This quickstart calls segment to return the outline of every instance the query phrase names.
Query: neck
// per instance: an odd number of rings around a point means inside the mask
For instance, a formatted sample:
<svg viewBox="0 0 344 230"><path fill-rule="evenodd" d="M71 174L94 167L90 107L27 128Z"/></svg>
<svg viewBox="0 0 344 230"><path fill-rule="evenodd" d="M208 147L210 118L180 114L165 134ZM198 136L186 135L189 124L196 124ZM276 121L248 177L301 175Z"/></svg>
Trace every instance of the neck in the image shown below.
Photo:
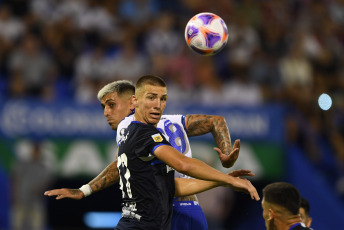
<svg viewBox="0 0 344 230"><path fill-rule="evenodd" d="M140 116L139 116L137 112L135 112L133 119L133 121L138 121L144 123L146 123L142 121Z"/></svg>
<svg viewBox="0 0 344 230"><path fill-rule="evenodd" d="M294 216L287 217L287 218L283 220L281 219L275 219L276 229L281 230L288 230L294 225L301 222L301 219L299 215L292 215Z"/></svg>
<svg viewBox="0 0 344 230"><path fill-rule="evenodd" d="M288 230L294 225L300 223L301 221L301 219L299 215L294 215L292 216L286 220L286 225Z"/></svg>

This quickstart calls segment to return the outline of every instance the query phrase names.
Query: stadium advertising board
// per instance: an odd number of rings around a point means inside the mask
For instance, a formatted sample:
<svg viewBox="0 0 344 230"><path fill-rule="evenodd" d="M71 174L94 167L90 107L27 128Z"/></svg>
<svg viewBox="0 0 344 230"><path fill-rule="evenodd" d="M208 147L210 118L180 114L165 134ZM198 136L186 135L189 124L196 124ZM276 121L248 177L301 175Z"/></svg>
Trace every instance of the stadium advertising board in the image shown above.
<svg viewBox="0 0 344 230"><path fill-rule="evenodd" d="M96 104L89 105L70 103L61 103L47 104L35 101L8 101L0 104L0 137L7 138L84 138L107 139L113 139L115 134L110 128L107 123L100 105ZM218 107L214 108L204 107L185 107L181 106L175 107L167 107L165 113L173 114L177 113L186 114L208 114L221 115L226 118L232 137L242 139L246 141L262 141L275 142L279 143L283 141L283 109L277 106L267 105L268 106L246 107ZM209 135L203 138L209 139Z"/></svg>

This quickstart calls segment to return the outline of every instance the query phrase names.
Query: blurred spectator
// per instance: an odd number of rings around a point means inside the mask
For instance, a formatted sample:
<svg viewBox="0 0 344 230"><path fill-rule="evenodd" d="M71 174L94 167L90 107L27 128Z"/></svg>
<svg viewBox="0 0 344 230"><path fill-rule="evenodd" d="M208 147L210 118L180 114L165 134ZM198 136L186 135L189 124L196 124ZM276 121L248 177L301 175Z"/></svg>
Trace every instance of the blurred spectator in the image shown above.
<svg viewBox="0 0 344 230"><path fill-rule="evenodd" d="M312 97L313 77L313 68L302 47L303 38L303 34L296 37L288 52L284 57L279 60L279 70L281 74L281 81L283 89L285 93L285 100L291 103L295 104L301 108L306 105L307 106ZM300 92L303 92L303 96L300 98Z"/></svg>
<svg viewBox="0 0 344 230"><path fill-rule="evenodd" d="M145 48L150 56L161 55L160 57L166 58L168 57L175 56L181 53L184 46L185 46L185 42L183 40L183 36L181 36L179 32L174 29L174 25L175 17L170 13L164 12L159 15L159 17L155 20L153 25L145 34L146 37L145 42Z"/></svg>
<svg viewBox="0 0 344 230"><path fill-rule="evenodd" d="M131 24L138 28L145 29L147 29L147 27L157 15L159 11L158 1L152 0L120 0L119 3L119 13L121 17L126 23Z"/></svg>
<svg viewBox="0 0 344 230"><path fill-rule="evenodd" d="M195 72L196 80L196 84L194 96L193 103L199 103L203 105L226 106L228 102L224 98L224 87L216 71L215 66L212 59L208 59L198 58L196 65L196 74Z"/></svg>
<svg viewBox="0 0 344 230"><path fill-rule="evenodd" d="M11 175L12 193L12 198L13 202L12 209L12 230L41 230L46 229L46 213L47 213L45 201L45 197L42 195L52 180L52 175L50 170L44 163L41 146L40 143L33 143L30 149L27 159L23 158L23 159L18 158L18 160L15 164Z"/></svg>
<svg viewBox="0 0 344 230"><path fill-rule="evenodd" d="M42 46L41 40L35 35L31 33L27 33L21 40L19 46L13 50L9 58L10 75L14 75L16 79L17 77L23 82L24 86L25 96L30 97L38 97L47 99L54 97L54 83L56 79L57 74L55 66L53 61L49 55L45 52ZM11 88L10 93L12 96L16 97Z"/></svg>
<svg viewBox="0 0 344 230"><path fill-rule="evenodd" d="M254 0L244 0L240 3L237 2L237 3L233 12L237 12L237 15L245 15L248 21L249 25L250 25L254 28L258 28L261 26L262 22L262 17L263 11L262 13L262 8L260 5L260 3Z"/></svg>
<svg viewBox="0 0 344 230"><path fill-rule="evenodd" d="M253 106L259 105L263 103L263 94L260 87L256 83L249 79L248 70L248 65L240 63L231 63L231 67L233 74L232 79L225 85L223 90L224 100L224 104L227 105Z"/></svg>
<svg viewBox="0 0 344 230"><path fill-rule="evenodd" d="M256 50L259 46L260 41L256 30L254 30L252 26L248 24L248 18L243 17L240 15L234 14L231 21L229 25L230 31L228 39L228 42L232 48L228 49L228 54L229 62L239 63L243 65L247 65L252 62L252 57Z"/></svg>
<svg viewBox="0 0 344 230"><path fill-rule="evenodd" d="M84 34L73 26L73 22L70 17L66 17L52 24L45 29L43 33L44 39L46 43L49 47L51 52L55 59L56 64L59 70L60 78L64 78L70 80L74 75L74 62L78 55L83 49L86 43L83 39Z"/></svg>
<svg viewBox="0 0 344 230"><path fill-rule="evenodd" d="M30 6L31 12L37 16L40 20L45 22L49 24L54 22L52 21L57 20L59 20L58 15L61 15L59 8L63 5L64 5L64 1L48 0L34 0L30 1ZM70 7L70 9L75 9L75 7ZM68 2L77 2L72 0Z"/></svg>
<svg viewBox="0 0 344 230"><path fill-rule="evenodd" d="M22 35L24 31L24 27L23 22L19 19L13 16L10 9L7 5L5 5L0 8L0 37L6 41L6 42L11 44L16 41Z"/></svg>
<svg viewBox="0 0 344 230"><path fill-rule="evenodd" d="M275 18L266 17L264 22L260 28L259 28L258 32L260 36L261 46L262 50L266 53L268 57L276 61L286 53L288 47L287 42L286 29L283 24L279 24L276 20Z"/></svg>
<svg viewBox="0 0 344 230"><path fill-rule="evenodd" d="M282 81L284 85L287 89L300 87L303 89L311 88L313 85L313 75L311 63L309 61L303 51L301 41L295 41L295 43L290 47L289 52L286 56L280 59L279 65L282 76Z"/></svg>
<svg viewBox="0 0 344 230"><path fill-rule="evenodd" d="M281 89L282 88L281 75L278 65L277 66L276 61L268 57L269 56L260 49L257 49L255 53L253 54L252 61L249 66L248 73L248 78L254 83L260 86L261 91L265 102L278 102L282 100L283 93Z"/></svg>
<svg viewBox="0 0 344 230"><path fill-rule="evenodd" d="M153 74L160 76L169 78L167 70L171 64L171 60L176 60L176 58L180 56L186 46L187 48L185 41L183 41L183 37L175 28L176 24L175 21L176 19L174 15L168 12L162 12L159 16L153 23L151 27L145 32L144 36L144 48L149 57L151 61L151 70Z"/></svg>
<svg viewBox="0 0 344 230"><path fill-rule="evenodd" d="M197 66L194 61L193 54L187 46L185 45L182 53L176 56L170 58L168 62L163 64L163 68L158 71L156 67L153 71L158 75L164 77L168 85L168 90L169 94L168 101L169 99L169 104L172 103L180 104L180 101L184 103L192 98L192 96L196 79L196 70Z"/></svg>
<svg viewBox="0 0 344 230"><path fill-rule="evenodd" d="M24 17L30 12L30 8L29 5L30 1L22 0L3 0L2 3L7 4L11 9L12 13L16 16L20 17Z"/></svg>
<svg viewBox="0 0 344 230"><path fill-rule="evenodd" d="M95 44L94 48L80 55L77 59L75 63L75 67L76 93L75 91L76 100L80 102L91 102L96 100L96 94L99 88L104 82L108 80L110 68L111 63L106 55L106 45L103 41L99 41L98 44Z"/></svg>
<svg viewBox="0 0 344 230"><path fill-rule="evenodd" d="M337 25L343 26L344 24L344 1L342 0L338 0L334 1L330 1L328 5L328 8L331 19L335 22L339 24Z"/></svg>
<svg viewBox="0 0 344 230"><path fill-rule="evenodd" d="M24 31L24 27L23 22L19 19L13 16L10 9L7 5L3 5L0 9L0 64L0 73L3 74L7 74L8 68L8 60L7 60L9 53L12 49L15 44L16 40L17 41Z"/></svg>
<svg viewBox="0 0 344 230"><path fill-rule="evenodd" d="M127 40L122 43L120 47L119 51L116 55L111 61L109 75L110 73L109 79L114 80L119 80L124 79L136 82L137 79L146 74L150 73L149 63L146 59L139 51L136 46L135 41Z"/></svg>
<svg viewBox="0 0 344 230"><path fill-rule="evenodd" d="M79 14L76 15L76 24L77 28L87 31L94 31L100 34L100 35L107 36L107 33L112 32L115 28L115 22L116 18L115 15L110 15L108 11L106 11L99 1L95 0L88 0L86 1L87 5L84 9L79 11ZM68 6L69 2L70 1L66 1L64 2L68 5L65 7L66 10L70 8Z"/></svg>
<svg viewBox="0 0 344 230"><path fill-rule="evenodd" d="M303 105L302 111L291 105L288 111L286 127L288 142L287 140L288 146L292 146L302 150L311 162L318 170L318 171L328 183L334 186L339 175L339 169L337 165L336 153L333 151L333 147L331 143L330 134L329 123L324 119L323 114L315 105L315 99L308 99L308 105L306 101Z"/></svg>

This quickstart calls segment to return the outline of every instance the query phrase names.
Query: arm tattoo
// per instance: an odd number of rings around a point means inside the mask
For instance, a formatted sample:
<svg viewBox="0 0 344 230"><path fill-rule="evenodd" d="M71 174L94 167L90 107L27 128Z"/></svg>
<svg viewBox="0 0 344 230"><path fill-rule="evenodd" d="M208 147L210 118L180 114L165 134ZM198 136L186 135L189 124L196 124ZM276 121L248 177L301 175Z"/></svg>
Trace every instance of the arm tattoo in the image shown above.
<svg viewBox="0 0 344 230"><path fill-rule="evenodd" d="M73 189L70 191L72 195L76 195L81 191L78 189Z"/></svg>
<svg viewBox="0 0 344 230"><path fill-rule="evenodd" d="M224 154L229 155L231 151L231 140L227 124L225 118L221 116L203 115L187 115L185 118L185 125L187 130L187 134L189 137L203 135L207 133L211 132L215 141L217 145L221 150Z"/></svg>
<svg viewBox="0 0 344 230"><path fill-rule="evenodd" d="M117 168L117 161L115 161L110 164L95 178L93 180L89 182L89 184L91 187L93 192L97 192L111 186L119 180L119 174Z"/></svg>

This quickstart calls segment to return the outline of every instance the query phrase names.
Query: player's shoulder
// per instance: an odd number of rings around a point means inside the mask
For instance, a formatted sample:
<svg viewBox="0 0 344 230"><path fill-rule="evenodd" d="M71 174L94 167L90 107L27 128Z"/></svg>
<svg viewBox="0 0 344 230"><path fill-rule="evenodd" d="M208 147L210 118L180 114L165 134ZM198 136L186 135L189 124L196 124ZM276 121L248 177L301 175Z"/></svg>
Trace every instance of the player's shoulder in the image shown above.
<svg viewBox="0 0 344 230"><path fill-rule="evenodd" d="M117 130L119 130L123 128L127 128L133 120L134 119L134 115L132 115L134 114L130 115L126 117L123 119L122 120L119 124Z"/></svg>
<svg viewBox="0 0 344 230"><path fill-rule="evenodd" d="M131 115L130 115L124 118L119 124L117 128L117 131L116 140L118 144L123 137L125 132L125 131L133 120L134 116L133 114Z"/></svg>
<svg viewBox="0 0 344 230"><path fill-rule="evenodd" d="M131 121L127 128L126 129L131 131L132 132L134 131L136 133L142 135L140 134L154 133L159 132L155 126L147 124L137 121Z"/></svg>
<svg viewBox="0 0 344 230"><path fill-rule="evenodd" d="M169 114L167 115L162 115L160 121L160 122L164 122L164 121L168 120L172 122L182 122L184 120L185 116L186 115L178 114Z"/></svg>
<svg viewBox="0 0 344 230"><path fill-rule="evenodd" d="M151 135L154 140L154 138L152 135L156 134L160 134L159 132L154 126L150 125L137 121L131 121L127 127L122 127L122 128L118 130L118 135L116 139L118 145L130 139L132 141L140 141L148 139Z"/></svg>
<svg viewBox="0 0 344 230"><path fill-rule="evenodd" d="M161 117L161 119L168 119L175 118L179 118L183 116L184 116L186 115L178 114L163 114Z"/></svg>

